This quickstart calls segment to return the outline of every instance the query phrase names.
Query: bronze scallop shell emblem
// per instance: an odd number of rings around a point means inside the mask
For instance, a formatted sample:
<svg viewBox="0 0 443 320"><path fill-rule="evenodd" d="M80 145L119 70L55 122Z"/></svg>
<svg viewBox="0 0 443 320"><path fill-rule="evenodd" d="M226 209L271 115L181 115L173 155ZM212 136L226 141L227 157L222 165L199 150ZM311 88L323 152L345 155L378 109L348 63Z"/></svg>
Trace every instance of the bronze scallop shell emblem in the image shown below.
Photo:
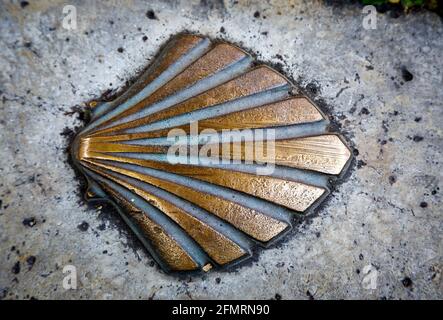
<svg viewBox="0 0 443 320"><path fill-rule="evenodd" d="M329 178L341 175L350 161L351 153L341 136L329 131L329 120L306 96L294 94L294 87L287 78L269 66L256 64L250 55L236 46L223 42L212 42L204 37L193 35L180 35L170 41L143 75L125 92L113 101L101 103L91 108L91 121L76 137L70 149L75 164L88 180L87 198L110 200L117 208L122 217L161 267L167 271L184 271L203 270L235 264L251 257L254 246L267 247L290 229L294 216L306 214L307 210L314 207L329 194ZM171 132L177 133L171 140Z"/></svg>

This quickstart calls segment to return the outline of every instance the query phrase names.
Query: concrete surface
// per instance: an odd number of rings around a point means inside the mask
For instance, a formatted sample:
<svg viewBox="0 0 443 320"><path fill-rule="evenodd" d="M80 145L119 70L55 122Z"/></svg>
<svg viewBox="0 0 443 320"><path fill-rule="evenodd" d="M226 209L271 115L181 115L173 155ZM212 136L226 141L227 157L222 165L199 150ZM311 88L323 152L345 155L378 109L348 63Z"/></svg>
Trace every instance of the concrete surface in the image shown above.
<svg viewBox="0 0 443 320"><path fill-rule="evenodd" d="M66 30L62 25L64 1L30 1L29 5L15 1L2 1L0 5L0 200L0 298L75 299L166 298L329 299L333 298L398 299L443 299L442 191L443 109L442 71L443 33L442 19L435 14L423 11L396 18L388 13L377 15L377 30L365 30L362 25L362 7L329 5L319 1L182 1L145 3L145 1L71 2L77 9L77 30ZM82 124L72 109L110 90L119 90L145 67L161 45L172 35L185 29L238 43L255 53L260 59L277 64L324 107L328 108L355 149L356 163L350 177L340 185L317 215L303 223L282 243L261 253L257 260L232 272L218 272L183 278L172 277L163 273L144 250L111 214L95 207L89 208L79 197L79 186L65 152L70 131ZM78 275L78 290L65 290L62 285L65 265L75 265ZM373 289L367 289L367 268L378 274Z"/></svg>

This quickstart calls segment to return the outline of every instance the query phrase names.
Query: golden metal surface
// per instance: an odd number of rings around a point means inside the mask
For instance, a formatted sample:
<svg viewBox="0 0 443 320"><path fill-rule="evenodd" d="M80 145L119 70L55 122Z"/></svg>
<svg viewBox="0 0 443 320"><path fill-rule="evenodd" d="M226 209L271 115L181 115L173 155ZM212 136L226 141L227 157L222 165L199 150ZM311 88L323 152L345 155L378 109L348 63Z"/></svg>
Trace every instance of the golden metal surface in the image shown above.
<svg viewBox="0 0 443 320"><path fill-rule="evenodd" d="M172 40L163 51L164 53L147 71L131 87L110 103L113 106L117 106L127 100L150 83L175 62L185 53L196 46L200 42L204 39L194 35L183 35Z"/></svg>
<svg viewBox="0 0 443 320"><path fill-rule="evenodd" d="M206 272L214 267L232 264L249 256L252 248L250 239L264 245L275 239L291 228L292 214L304 213L328 194L327 178L323 175L341 175L352 155L341 137L327 131L327 118L307 97L291 95L292 84L282 75L265 65L247 67L253 58L240 48L221 42L210 44L206 38L192 35L180 35L167 44L150 68L124 93L113 101L95 106L92 111L92 123L79 133L71 147L75 165L92 181L96 181L110 199L118 205L127 222L136 225L142 232L138 236L155 250L153 257L167 270L187 271L200 269ZM267 136L251 141L224 141L197 145L196 149L187 143L184 147L186 151L195 150L214 160L230 160L221 167L211 164L203 166L201 162L173 163L169 160L170 145L147 139L155 138L166 139L172 129L179 129L187 136L210 132L223 135L226 130L259 130L269 128L282 132L284 137L274 141ZM272 171L264 175L258 173L257 166L264 162L286 172L278 175ZM156 208L161 215L152 220L151 209ZM194 131L189 122L198 124ZM143 91L148 85L151 91Z"/></svg>
<svg viewBox="0 0 443 320"><path fill-rule="evenodd" d="M144 108L147 108L154 103L166 98L176 92L192 86L202 79L212 76L223 69L247 56L245 52L238 48L224 43L220 43L215 45L213 48L181 73L145 99L131 107L130 109L118 116L114 117L110 120L104 122L101 126L134 113Z"/></svg>
<svg viewBox="0 0 443 320"><path fill-rule="evenodd" d="M142 166L166 171L181 175L190 177L243 192L287 207L297 211L304 211L314 203L325 191L325 189L293 181L276 178L269 176L261 176L242 172L219 169L215 168L177 164L168 164L170 163L135 159L102 154L94 152L87 155L91 158L116 161L122 163L130 163ZM121 169L114 167L108 169L119 172ZM134 174L137 179L140 174ZM88 160L85 157L83 161Z"/></svg>
<svg viewBox="0 0 443 320"><path fill-rule="evenodd" d="M112 195L118 204L125 209L128 215L135 220L146 236L150 240L152 244L158 251L161 256L172 270L176 270L189 271L197 269L198 265L192 259L186 251L178 245L176 241L169 235L165 233L162 227L151 220L139 209L124 199L116 192L111 188L105 184L101 184L102 188Z"/></svg>
<svg viewBox="0 0 443 320"><path fill-rule="evenodd" d="M171 128L136 134L129 134L115 135L124 129L132 128L173 117L178 115L187 113L244 97L280 86L289 84L285 78L273 70L266 66L260 66L239 77L208 91L165 110L148 116L106 129L98 130L91 136L100 141L117 141L166 136ZM297 101L285 105L286 109L293 107L297 108ZM302 111L298 117L304 114L314 113L312 109ZM259 111L260 114L254 116L256 118L261 118L257 116L269 113ZM306 105L305 102L299 101L299 106ZM189 125L180 126L180 128L188 129ZM275 111L270 111L269 116L276 113ZM107 132L111 137L106 136ZM175 90L180 90L176 86ZM274 108L278 108L277 104ZM289 119L283 121L291 120Z"/></svg>
<svg viewBox="0 0 443 320"><path fill-rule="evenodd" d="M107 169L112 172L116 172L157 186L197 205L211 213L227 221L239 229L256 239L263 242L269 241L288 227L286 223L276 220L257 211L244 206L238 203L211 194L205 193L193 188L153 177L128 170L84 159L84 165L89 166L85 163L90 163L100 168ZM89 167L95 170L94 167Z"/></svg>
<svg viewBox="0 0 443 320"><path fill-rule="evenodd" d="M321 172L329 174L340 174L350 157L350 152L337 135L326 134L318 136L280 140L274 141L275 157L269 159L269 162L279 165ZM246 142L232 142L219 144L216 148L219 152L220 158L235 160L260 162L268 149L267 142L258 141ZM149 145L145 146L114 143L110 143L98 141L93 138L87 138L83 140L83 145L88 147L88 153L82 153L82 157L89 157L91 152L106 153L160 153L165 154L169 151L167 146ZM228 155L223 156L222 153L225 148L230 151ZM206 149L214 150L213 145L207 144ZM200 145L198 152L202 150ZM247 157L250 153L251 157Z"/></svg>
<svg viewBox="0 0 443 320"><path fill-rule="evenodd" d="M231 262L243 256L246 252L231 240L196 218L184 210L165 200L131 184L112 176L101 170L85 164L89 168L132 191L143 198L151 204L156 207L181 226L216 262L221 265ZM139 179L149 183L149 177L140 176Z"/></svg>
<svg viewBox="0 0 443 320"><path fill-rule="evenodd" d="M351 155L349 150L337 135L329 134L302 138L279 140L275 141L275 156L269 162L279 165L321 172L323 173L336 175L340 173L346 164ZM245 161L248 157L246 156L248 148L253 152L254 161L259 161L255 155L264 155L268 149L266 140L263 143L254 141L248 146L246 142L238 143L231 143L229 148L230 152L229 156L222 157L225 158ZM219 146L219 150L221 155L223 146Z"/></svg>
<svg viewBox="0 0 443 320"><path fill-rule="evenodd" d="M249 129L266 128L312 122L319 121L324 119L322 115L310 101L304 97L291 97L289 99L253 108L199 121L197 131L199 133L205 129L212 129L216 131L220 131L224 129ZM214 103L212 98L205 97L197 101L190 100L183 105L183 109L175 110L175 108L140 119L124 125L117 126L112 130L107 130L99 131L88 138L93 142L109 142L126 141L147 138L155 138L165 136L169 133L171 129L180 129L189 135L190 129L190 124L146 132L129 134L114 134L128 128L146 124L150 122L164 119L196 110L205 106L205 103ZM254 88L254 90L243 91L241 95L236 95L235 99L248 94L252 94L256 91L265 89L262 81L257 81L245 88L249 89ZM268 78L275 78L275 72L269 73L267 68L261 68L256 70L264 71L256 75L261 79L268 79L267 84L270 89L276 82L270 82ZM216 99L216 103L224 102L226 100ZM228 88L222 91L234 92ZM241 81L238 85L242 85Z"/></svg>

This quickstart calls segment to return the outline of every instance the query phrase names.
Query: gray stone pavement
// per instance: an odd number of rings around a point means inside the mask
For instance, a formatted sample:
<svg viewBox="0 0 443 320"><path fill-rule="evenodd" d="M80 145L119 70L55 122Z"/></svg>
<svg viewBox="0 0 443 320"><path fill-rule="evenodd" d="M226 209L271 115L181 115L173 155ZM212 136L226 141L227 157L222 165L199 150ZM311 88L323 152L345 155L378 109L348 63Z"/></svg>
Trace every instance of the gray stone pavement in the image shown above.
<svg viewBox="0 0 443 320"><path fill-rule="evenodd" d="M362 25L363 15L360 5L334 6L318 1L147 1L69 1L77 10L77 30L66 30L62 25L64 1L32 1L22 8L18 2L0 1L0 298L77 299L149 299L218 299L222 298L243 299L353 299L443 299L442 209L443 37L442 19L435 14L423 11L394 18L387 14L377 14L377 29L367 31ZM164 274L145 251L110 213L99 207L88 207L79 196L79 183L67 160L67 134L82 123L71 110L109 91L116 92L147 66L161 45L173 35L186 30L236 43L256 54L259 59L277 65L324 108L330 111L355 150L356 160L347 179L337 188L318 212L301 224L281 243L260 253L256 261L229 272L216 272L179 278ZM65 265L74 265L78 273L78 290L65 290L62 285ZM368 268L378 275L371 290L364 281Z"/></svg>

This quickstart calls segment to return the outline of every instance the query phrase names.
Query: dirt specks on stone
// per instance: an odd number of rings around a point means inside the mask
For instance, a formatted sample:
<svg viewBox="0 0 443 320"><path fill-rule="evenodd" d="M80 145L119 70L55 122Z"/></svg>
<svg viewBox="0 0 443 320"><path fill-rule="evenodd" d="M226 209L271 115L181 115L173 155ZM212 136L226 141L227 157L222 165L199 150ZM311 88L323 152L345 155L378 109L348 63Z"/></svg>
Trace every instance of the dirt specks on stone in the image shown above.
<svg viewBox="0 0 443 320"><path fill-rule="evenodd" d="M442 299L441 282L441 210L442 206L441 183L443 139L441 129L443 121L441 85L443 62L439 55L443 50L443 23L437 14L424 10L402 15L395 20L388 14L377 14L377 30L363 30L361 6L342 2L338 11L321 1L271 2L204 1L161 2L123 1L117 10L104 1L96 1L93 11L88 4L76 2L79 23L76 31L54 26L61 8L59 3L44 1L46 9L36 12L38 5L31 2L21 10L20 0L0 12L0 42L0 133L1 154L0 159L0 251L6 253L0 256L0 296L46 299L184 299L194 298L205 299L275 299L275 293L286 299L308 299L307 291L317 299ZM125 89L146 68L170 37L184 31L229 41L255 53L262 62L274 64L283 72L333 120L352 147L356 168L309 220L299 220L295 231L282 243L272 245L250 264L241 266L234 272L214 271L186 283L161 271L115 210L109 213L84 203L76 173L69 164L66 149L82 121L73 106L83 111L86 103L109 91L111 96ZM45 290L60 284L66 264L75 265L84 285L75 290ZM362 283L365 265L378 265L379 282L375 290L367 290ZM401 281L406 275L413 280L412 290L406 290ZM22 224L23 219L35 217L37 224L32 228ZM21 268L20 275L10 271L18 260ZM37 257L30 273L27 257ZM87 221L89 228L83 232L76 227ZM414 142L415 134L424 140Z"/></svg>
<svg viewBox="0 0 443 320"><path fill-rule="evenodd" d="M35 218L36 217L31 217L23 219L22 224L27 227L31 227L35 226L37 222Z"/></svg>
<svg viewBox="0 0 443 320"><path fill-rule="evenodd" d="M89 229L89 223L85 221L82 222L82 223L77 226L77 227L80 231L85 232Z"/></svg>
<svg viewBox="0 0 443 320"><path fill-rule="evenodd" d="M12 268L12 273L15 274L19 274L21 270L21 268L20 261L16 261L18 262L15 262Z"/></svg>
<svg viewBox="0 0 443 320"><path fill-rule="evenodd" d="M408 82L413 80L413 75L406 67L402 67L401 70L402 77L404 81Z"/></svg>
<svg viewBox="0 0 443 320"><path fill-rule="evenodd" d="M28 267L29 272L33 267L36 261L36 257L32 255L26 258L26 260Z"/></svg>
<svg viewBox="0 0 443 320"><path fill-rule="evenodd" d="M148 19L155 20L157 19L158 21L158 19L155 13L151 8L150 11L149 9L146 13L146 16Z"/></svg>

